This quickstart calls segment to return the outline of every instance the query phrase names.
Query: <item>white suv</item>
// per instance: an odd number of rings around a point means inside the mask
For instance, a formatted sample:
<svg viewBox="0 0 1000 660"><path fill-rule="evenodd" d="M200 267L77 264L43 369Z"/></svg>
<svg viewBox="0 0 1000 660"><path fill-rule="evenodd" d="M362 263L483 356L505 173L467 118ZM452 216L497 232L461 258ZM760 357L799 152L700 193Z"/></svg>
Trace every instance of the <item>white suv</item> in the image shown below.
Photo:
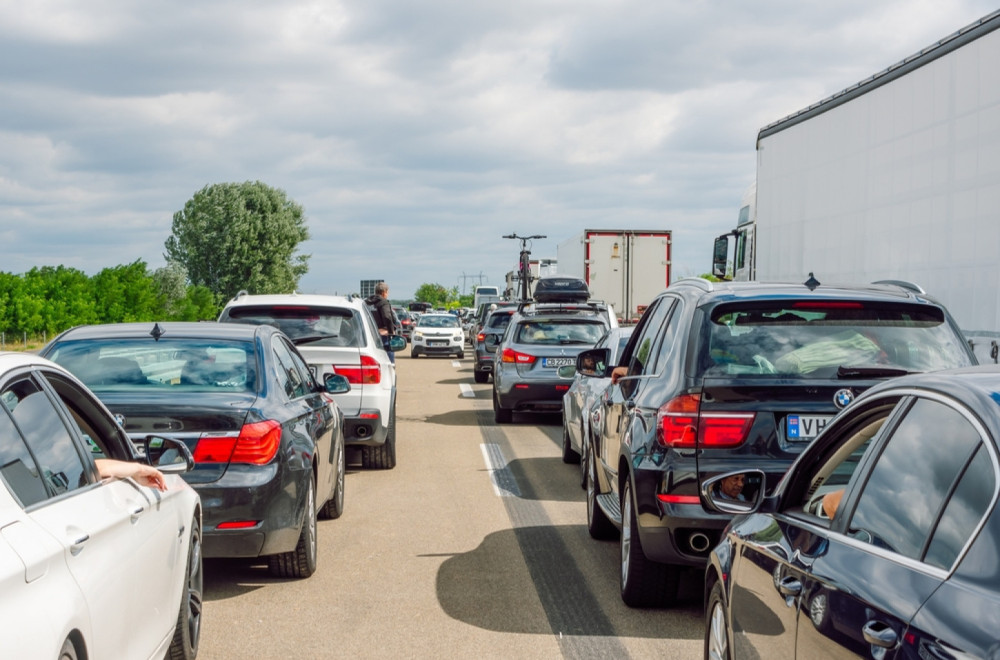
<svg viewBox="0 0 1000 660"><path fill-rule="evenodd" d="M395 413L396 371L386 352L371 314L362 299L349 296L285 294L281 295L251 295L241 292L227 303L218 320L224 322L274 325L284 332L296 346L320 383L329 375L338 374L347 377L352 391L337 396L337 402L343 413L345 444L361 446L362 466L389 470L396 465ZM407 347L403 336L392 336L391 350L398 351Z"/></svg>

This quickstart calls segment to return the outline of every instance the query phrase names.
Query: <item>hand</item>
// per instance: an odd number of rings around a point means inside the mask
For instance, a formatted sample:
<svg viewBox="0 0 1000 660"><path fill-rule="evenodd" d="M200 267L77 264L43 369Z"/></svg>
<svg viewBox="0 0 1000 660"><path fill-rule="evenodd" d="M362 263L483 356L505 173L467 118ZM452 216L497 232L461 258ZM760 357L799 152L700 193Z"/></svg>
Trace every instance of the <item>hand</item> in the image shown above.
<svg viewBox="0 0 1000 660"><path fill-rule="evenodd" d="M163 475L159 470L141 463L111 459L96 459L95 462L102 479L116 478L120 479L131 478L143 486L163 491L168 489Z"/></svg>
<svg viewBox="0 0 1000 660"><path fill-rule="evenodd" d="M621 377L627 376L628 368L623 366L618 366L613 369L611 373L611 384L617 384Z"/></svg>

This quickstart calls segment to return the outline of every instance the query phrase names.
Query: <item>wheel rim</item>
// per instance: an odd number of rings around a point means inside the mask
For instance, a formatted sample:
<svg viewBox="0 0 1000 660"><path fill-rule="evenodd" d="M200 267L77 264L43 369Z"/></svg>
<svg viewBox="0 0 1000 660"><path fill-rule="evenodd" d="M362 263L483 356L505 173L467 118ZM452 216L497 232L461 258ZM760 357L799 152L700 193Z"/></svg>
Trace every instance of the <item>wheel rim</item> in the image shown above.
<svg viewBox="0 0 1000 660"><path fill-rule="evenodd" d="M726 632L725 615L720 601L714 603L711 615L708 643L708 655L711 660L728 660L728 640Z"/></svg>
<svg viewBox="0 0 1000 660"><path fill-rule="evenodd" d="M189 572L187 584L187 625L191 647L197 650L200 631L200 626L203 604L203 579L201 545L200 534L192 534L191 545L189 552Z"/></svg>
<svg viewBox="0 0 1000 660"><path fill-rule="evenodd" d="M581 425L581 477L585 486L588 481L587 470L587 466L589 463L589 440L585 432L583 423Z"/></svg>
<svg viewBox="0 0 1000 660"><path fill-rule="evenodd" d="M627 585L629 576L631 547L631 535L632 505L630 493L630 489L627 480L622 495L622 520L621 543L621 577L623 590Z"/></svg>
<svg viewBox="0 0 1000 660"><path fill-rule="evenodd" d="M310 554L311 562L314 561L317 554L317 514L315 504L315 497L312 479L310 479L307 494L307 509L306 513L307 517L309 554Z"/></svg>
<svg viewBox="0 0 1000 660"><path fill-rule="evenodd" d="M817 628L821 627L826 615L827 605L825 594L818 594L810 601L810 617L813 623Z"/></svg>
<svg viewBox="0 0 1000 660"><path fill-rule="evenodd" d="M586 493L588 522L593 522L594 518L594 512L596 493L596 481L595 477L596 473L596 465L594 465L594 458L587 462L590 470L590 477L587 481L587 486Z"/></svg>
<svg viewBox="0 0 1000 660"><path fill-rule="evenodd" d="M346 467L345 450L343 444L339 444L338 471L336 485L336 491L335 496L337 500L338 504L343 500L345 485L345 475Z"/></svg>

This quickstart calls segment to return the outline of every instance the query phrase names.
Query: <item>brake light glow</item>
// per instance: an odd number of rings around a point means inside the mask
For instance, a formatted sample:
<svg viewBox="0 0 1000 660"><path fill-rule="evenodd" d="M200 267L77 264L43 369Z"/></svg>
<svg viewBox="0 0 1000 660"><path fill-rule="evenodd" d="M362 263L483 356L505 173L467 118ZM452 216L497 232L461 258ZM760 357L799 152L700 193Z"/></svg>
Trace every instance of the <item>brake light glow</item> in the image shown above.
<svg viewBox="0 0 1000 660"><path fill-rule="evenodd" d="M360 359L360 365L333 365L335 373L343 376L352 384L379 384L381 379L381 369L376 359L368 355L362 355Z"/></svg>
<svg viewBox="0 0 1000 660"><path fill-rule="evenodd" d="M726 448L735 447L745 442L755 417L754 413L725 412L709 413L702 413L700 409L700 394L687 394L675 397L662 406L657 413L657 442L662 446L678 449L689 448Z"/></svg>
<svg viewBox="0 0 1000 660"><path fill-rule="evenodd" d="M258 521L252 520L245 521L231 521L220 523L216 526L216 529L245 529L254 527L258 525Z"/></svg>
<svg viewBox="0 0 1000 660"><path fill-rule="evenodd" d="M280 447L281 433L281 424L275 420L267 420L243 425L238 437L226 436L204 436L200 438L194 452L195 463L238 463L264 465L272 460Z"/></svg>
<svg viewBox="0 0 1000 660"><path fill-rule="evenodd" d="M695 496L685 495L676 495L659 493L661 494L657 494L657 498L662 502L670 504L700 504L700 497L696 495Z"/></svg>
<svg viewBox="0 0 1000 660"><path fill-rule="evenodd" d="M477 334L477 342L483 342L485 339L485 334L481 332Z"/></svg>
<svg viewBox="0 0 1000 660"><path fill-rule="evenodd" d="M519 352L509 348L505 348L502 353L501 359L504 363L527 364L532 364L537 360L536 356L531 355Z"/></svg>

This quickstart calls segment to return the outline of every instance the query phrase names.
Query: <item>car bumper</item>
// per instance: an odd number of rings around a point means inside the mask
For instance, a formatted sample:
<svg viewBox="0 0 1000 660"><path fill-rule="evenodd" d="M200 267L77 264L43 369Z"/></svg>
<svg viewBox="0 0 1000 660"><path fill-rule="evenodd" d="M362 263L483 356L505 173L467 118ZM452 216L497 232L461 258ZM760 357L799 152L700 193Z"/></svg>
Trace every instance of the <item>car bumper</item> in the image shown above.
<svg viewBox="0 0 1000 660"><path fill-rule="evenodd" d="M474 364L474 370L484 372L492 372L494 368L493 358L493 354L481 355L477 352Z"/></svg>
<svg viewBox="0 0 1000 660"><path fill-rule="evenodd" d="M361 411L357 416L344 416L344 436L346 445L363 446L380 446L384 444L388 431L387 427L379 410L374 409Z"/></svg>
<svg viewBox="0 0 1000 660"><path fill-rule="evenodd" d="M206 484L191 484L200 497L203 508L203 557L255 557L276 554L292 550L296 547L302 523L307 479L312 479L311 469L293 469L276 464L265 466L230 466L220 480ZM248 526L225 529L225 525L235 523Z"/></svg>
<svg viewBox="0 0 1000 660"><path fill-rule="evenodd" d="M452 340L445 344L440 344L428 345L424 342L419 342L415 341L412 343L411 352L416 352L420 354L433 355L439 354L442 355L448 355L460 352L464 352L464 342L460 340Z"/></svg>
<svg viewBox="0 0 1000 660"><path fill-rule="evenodd" d="M497 392L498 403L501 407L517 411L558 412L562 410L564 396L568 390L572 381L563 380L561 381L517 382L506 392Z"/></svg>

